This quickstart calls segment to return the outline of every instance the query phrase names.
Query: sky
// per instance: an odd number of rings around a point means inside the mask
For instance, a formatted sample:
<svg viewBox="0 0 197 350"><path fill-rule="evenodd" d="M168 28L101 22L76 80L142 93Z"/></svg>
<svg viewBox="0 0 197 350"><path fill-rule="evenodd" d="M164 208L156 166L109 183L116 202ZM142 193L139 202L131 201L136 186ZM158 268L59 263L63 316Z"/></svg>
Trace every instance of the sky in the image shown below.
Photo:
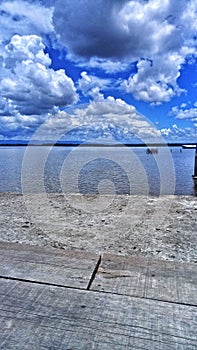
<svg viewBox="0 0 197 350"><path fill-rule="evenodd" d="M197 0L43 0L0 0L0 140L27 140L39 138L74 141L83 141L111 137L119 142L150 141L161 138L168 142L197 142Z"/></svg>

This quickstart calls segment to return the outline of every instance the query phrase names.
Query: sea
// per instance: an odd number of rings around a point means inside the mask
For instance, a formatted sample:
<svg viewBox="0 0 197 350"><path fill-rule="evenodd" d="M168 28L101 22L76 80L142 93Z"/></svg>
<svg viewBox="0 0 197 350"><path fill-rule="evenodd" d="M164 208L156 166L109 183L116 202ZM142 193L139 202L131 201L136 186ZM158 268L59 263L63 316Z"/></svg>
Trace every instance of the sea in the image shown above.
<svg viewBox="0 0 197 350"><path fill-rule="evenodd" d="M142 195L146 194L156 196L163 194L188 195L197 196L197 188L192 177L194 170L195 149L182 149L182 147L159 147L154 149L153 153L147 153L147 147L109 147L85 146L87 147L65 146L59 147L41 146L26 147L24 146L0 146L0 192L18 192L16 193L43 191L57 193L61 193L68 192L86 194L110 194L114 193L119 194L135 194Z"/></svg>

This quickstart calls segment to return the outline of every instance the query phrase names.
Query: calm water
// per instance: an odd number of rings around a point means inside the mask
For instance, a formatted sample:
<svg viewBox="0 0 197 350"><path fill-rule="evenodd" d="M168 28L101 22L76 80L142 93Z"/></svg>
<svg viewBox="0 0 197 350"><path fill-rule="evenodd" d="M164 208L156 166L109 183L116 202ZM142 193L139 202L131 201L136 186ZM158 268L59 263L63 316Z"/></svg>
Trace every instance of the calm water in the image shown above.
<svg viewBox="0 0 197 350"><path fill-rule="evenodd" d="M164 148L158 148L158 154L154 155L146 153L146 148L104 147L53 147L51 151L46 147L31 147L32 150L25 162L25 170L29 177L29 181L33 192L39 191L39 182L41 177L43 179L46 192L59 192L102 193L108 193L115 192L119 194L145 194L158 195L162 191L163 194L178 194L196 195L197 191L194 187L193 174L195 150L183 150L179 147L173 147L168 151ZM22 192L21 179L22 181L21 171L26 147L0 147L0 192ZM45 162L42 173L40 166L43 162L43 158ZM173 178L173 167L174 169L175 178ZM175 189L173 192L173 184L175 184Z"/></svg>

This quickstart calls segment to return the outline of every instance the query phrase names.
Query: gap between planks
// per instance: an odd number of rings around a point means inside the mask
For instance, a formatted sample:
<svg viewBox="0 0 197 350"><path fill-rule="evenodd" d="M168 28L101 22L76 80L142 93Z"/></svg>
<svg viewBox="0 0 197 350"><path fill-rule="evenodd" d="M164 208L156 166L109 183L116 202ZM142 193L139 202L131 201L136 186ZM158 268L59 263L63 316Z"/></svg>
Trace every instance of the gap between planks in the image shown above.
<svg viewBox="0 0 197 350"><path fill-rule="evenodd" d="M116 291L99 290L99 291L95 289L91 289L92 285L93 284L103 260L104 256L105 255L100 255L93 271L89 281L87 287L78 287L65 285L57 284L49 282L45 282L28 279L19 278L13 277L1 276L0 274L0 279L8 280L12 281L16 281L38 285L43 285L60 288L78 290L89 291L97 293L98 292L104 294L111 294L119 296L123 295L120 292ZM162 302L169 304L181 305L191 307L197 307L197 305L192 304L183 302L168 300L161 299L157 298L153 298L143 295L144 296L139 296L135 295L135 296L125 293L124 294L124 296L129 297L134 297L137 299L146 299L151 301Z"/></svg>
<svg viewBox="0 0 197 350"><path fill-rule="evenodd" d="M13 277L5 276L1 276L0 274L0 279L23 282L25 283L29 283L43 285L55 287L64 288L74 289L79 290L77 289L84 290L90 290L90 289L95 278L98 270L102 260L101 254L98 260L93 271L87 286L86 288L70 286L58 284L53 283L49 282L45 282L28 279ZM94 293L94 290L93 291Z"/></svg>
<svg viewBox="0 0 197 350"><path fill-rule="evenodd" d="M87 287L87 290L91 290L90 289L94 280L96 276L102 260L102 256L100 255L97 263L91 277Z"/></svg>

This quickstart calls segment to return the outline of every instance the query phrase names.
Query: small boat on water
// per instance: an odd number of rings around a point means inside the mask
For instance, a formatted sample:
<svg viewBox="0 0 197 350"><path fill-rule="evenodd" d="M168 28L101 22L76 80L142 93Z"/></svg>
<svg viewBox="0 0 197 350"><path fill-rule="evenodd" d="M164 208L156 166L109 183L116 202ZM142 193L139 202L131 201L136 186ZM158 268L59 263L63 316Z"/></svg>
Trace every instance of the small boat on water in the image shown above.
<svg viewBox="0 0 197 350"><path fill-rule="evenodd" d="M157 154L158 153L158 149L156 148L147 148L146 153L149 154Z"/></svg>

